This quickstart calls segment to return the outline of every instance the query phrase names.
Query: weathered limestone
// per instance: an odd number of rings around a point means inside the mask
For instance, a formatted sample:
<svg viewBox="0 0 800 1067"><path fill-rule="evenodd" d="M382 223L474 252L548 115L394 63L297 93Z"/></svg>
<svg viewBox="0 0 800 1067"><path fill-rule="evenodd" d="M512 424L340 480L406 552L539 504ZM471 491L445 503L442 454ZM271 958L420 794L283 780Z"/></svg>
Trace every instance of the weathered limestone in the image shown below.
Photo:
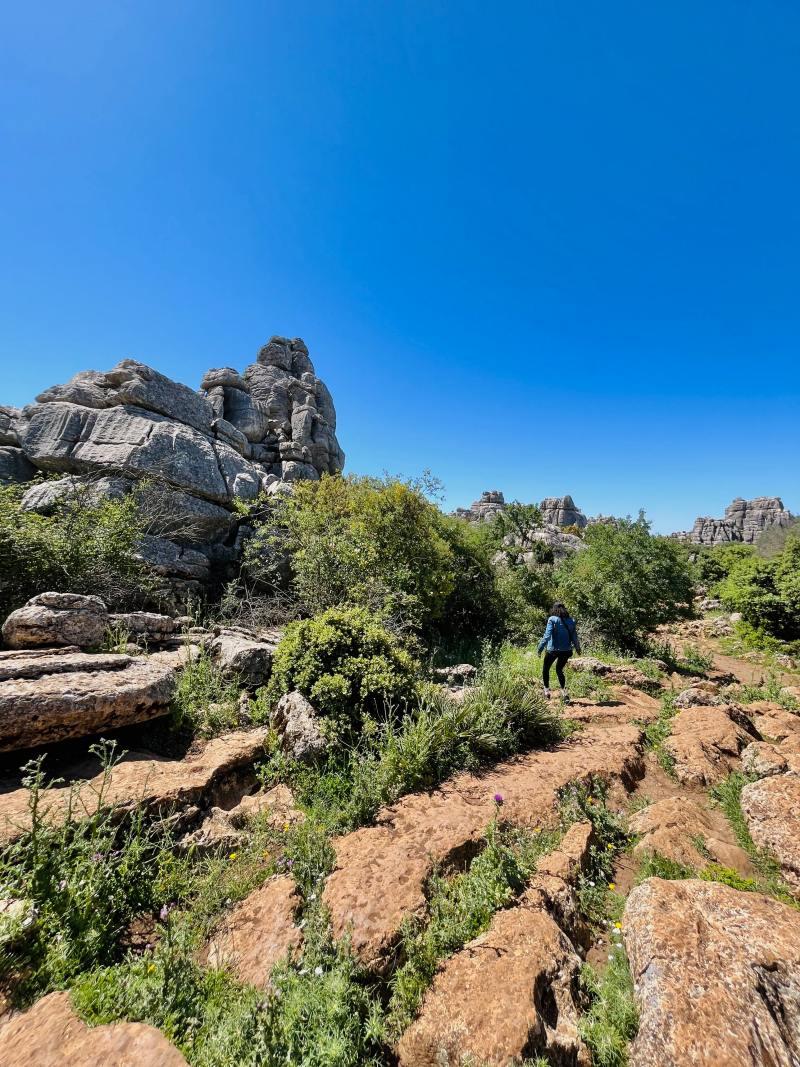
<svg viewBox="0 0 800 1067"><path fill-rule="evenodd" d="M146 1024L125 1022L89 1027L74 1013L69 993L57 992L44 997L25 1012L13 1016L0 1027L0 1062L6 1067L135 1067L188 1067L185 1058L157 1029Z"/></svg>
<svg viewBox="0 0 800 1067"><path fill-rule="evenodd" d="M80 654L56 656L49 651L0 652L0 677L6 676L0 684L0 751L9 751L81 737L135 723L140 723L166 714L175 689L175 671L172 666L148 658L123 655L87 656Z"/></svg>
<svg viewBox="0 0 800 1067"><path fill-rule="evenodd" d="M586 527L588 520L584 513L579 510L570 494L562 497L545 498L539 506L545 523L551 525L559 527L574 526L580 528Z"/></svg>
<svg viewBox="0 0 800 1067"><path fill-rule="evenodd" d="M2 625L2 638L8 647L14 649L34 648L44 646L77 646L81 648L97 647L102 641L109 623L108 611L102 599L96 596L71 593L44 592L30 599L25 606L11 613Z"/></svg>
<svg viewBox="0 0 800 1067"><path fill-rule="evenodd" d="M772 852L780 864L783 877L800 897L800 775L790 773L770 776L749 784L742 789L741 806L751 835L756 845Z"/></svg>
<svg viewBox="0 0 800 1067"><path fill-rule="evenodd" d="M272 723L281 736L283 748L294 758L300 760L311 760L323 754L327 747L327 742L321 729L316 711L307 699L298 690L281 696L272 716Z"/></svg>
<svg viewBox="0 0 800 1067"><path fill-rule="evenodd" d="M631 817L629 824L631 831L642 836L633 849L635 854L657 853L675 862L698 869L704 868L710 861L735 870L744 875L752 873L748 854L736 843L730 828L721 815L711 812L707 805L682 795L668 797L651 804ZM705 854L701 853L695 842L698 837L702 838Z"/></svg>
<svg viewBox="0 0 800 1067"><path fill-rule="evenodd" d="M800 925L794 910L770 898L706 881L649 879L630 893L624 915L623 934L633 976L641 1024L630 1055L632 1067L651 1067L655 1064L690 1064L700 1067L795 1067L800 1060Z"/></svg>
<svg viewBox="0 0 800 1067"><path fill-rule="evenodd" d="M263 756L269 731L266 727L230 733L193 747L182 759L148 758L147 754L130 752L115 766L104 789L104 805L120 812L129 811L140 804L147 813L167 813L193 810L196 817L199 808L221 803L232 794L237 798L255 785L254 762ZM28 791L21 788L0 794L0 846L16 840L29 829ZM104 777L100 774L75 786L78 801L73 804L74 818L97 810L97 796ZM43 799L46 817L54 822L63 819L69 808L71 788L66 785L48 789Z"/></svg>
<svg viewBox="0 0 800 1067"><path fill-rule="evenodd" d="M717 783L738 767L740 753L757 735L750 721L740 710L730 706L696 706L681 711L673 718L671 735L664 741L664 750L674 761L675 777L683 784L709 786Z"/></svg>
<svg viewBox="0 0 800 1067"><path fill-rule="evenodd" d="M503 820L513 825L546 825L554 819L558 789L593 775L609 780L621 780L630 785L643 773L638 728L626 725L603 728L589 724L580 734L550 751L529 753L499 764L486 774L460 774L430 793L409 795L379 814L374 824L341 837L335 842L336 865L327 882L323 900L330 911L334 935L340 937L349 932L354 950L367 967L379 971L386 969L404 917L424 912L426 881L436 863L445 865L472 853L495 812L494 792L504 795Z"/></svg>
<svg viewBox="0 0 800 1067"><path fill-rule="evenodd" d="M32 479L36 473L36 469L21 448L10 446L0 446L0 484L17 483L23 483Z"/></svg>
<svg viewBox="0 0 800 1067"><path fill-rule="evenodd" d="M472 503L468 508L457 508L455 514L460 517L468 520L480 522L489 521L505 509L506 504L504 495L501 491L492 490L482 492L480 498Z"/></svg>
<svg viewBox="0 0 800 1067"><path fill-rule="evenodd" d="M229 968L238 981L264 988L268 983L272 969L279 962L299 952L303 942L302 931L294 922L301 903L296 882L288 876L275 876L235 905L222 919L201 954L203 960L208 966Z"/></svg>
<svg viewBox="0 0 800 1067"><path fill-rule="evenodd" d="M235 679L246 688L255 689L267 682L271 671L273 655L280 640L281 631L277 629L273 632L258 637L232 629L224 629L212 641L209 646L211 657L227 676Z"/></svg>
<svg viewBox="0 0 800 1067"><path fill-rule="evenodd" d="M724 518L698 517L691 532L674 535L679 538L700 545L717 545L730 542L755 543L762 532L774 526L789 526L794 518L784 506L780 497L759 497L748 501L738 497L726 508Z"/></svg>

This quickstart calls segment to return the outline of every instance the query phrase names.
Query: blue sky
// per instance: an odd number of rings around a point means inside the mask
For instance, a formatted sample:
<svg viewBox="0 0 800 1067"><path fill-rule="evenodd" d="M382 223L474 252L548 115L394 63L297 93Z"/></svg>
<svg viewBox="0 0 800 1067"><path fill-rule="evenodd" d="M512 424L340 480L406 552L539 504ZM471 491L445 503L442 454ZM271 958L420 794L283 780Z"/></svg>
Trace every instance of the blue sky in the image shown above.
<svg viewBox="0 0 800 1067"><path fill-rule="evenodd" d="M7 5L0 19L0 402L21 404L82 368L105 369L130 356L195 386L209 366L245 366L271 333L302 335L337 404L350 471L416 473L428 466L445 481L450 506L467 503L487 487L524 500L570 492L587 513L646 511L660 531L685 528L697 514L719 514L734 495L778 494L800 512L800 272L800 6L790 2L537 2L300 2L34 3Z"/></svg>

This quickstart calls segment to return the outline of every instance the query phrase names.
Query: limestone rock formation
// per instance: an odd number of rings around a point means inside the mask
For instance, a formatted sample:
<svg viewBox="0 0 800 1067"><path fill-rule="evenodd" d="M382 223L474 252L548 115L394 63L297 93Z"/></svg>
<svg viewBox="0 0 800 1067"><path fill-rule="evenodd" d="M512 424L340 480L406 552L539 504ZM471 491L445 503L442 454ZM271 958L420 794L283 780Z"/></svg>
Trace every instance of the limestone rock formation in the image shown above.
<svg viewBox="0 0 800 1067"><path fill-rule="evenodd" d="M587 525L588 521L584 513L577 508L571 496L567 495L562 497L545 498L539 506L545 523L549 525L561 527L572 526L583 528Z"/></svg>
<svg viewBox="0 0 800 1067"><path fill-rule="evenodd" d="M258 353L256 361L241 374L231 368L213 369L203 377L200 392L175 382L142 363L128 359L106 372L82 371L65 384L48 388L23 410L0 406L0 482L28 481L38 472L63 474L60 480L32 487L25 497L24 507L47 514L64 497L74 494L89 478L92 498L118 497L132 491L141 479L156 479L161 487L162 513L171 516L171 529L164 535L167 544L194 545L196 550L235 537L235 504L299 479L313 479L342 470L345 459L336 436L336 416L331 394L315 372L303 340L274 336ZM142 556L154 556L167 575L187 569L170 558L170 549L149 543ZM208 552L204 564L192 560L192 573L176 576L195 583L208 576Z"/></svg>
<svg viewBox="0 0 800 1067"><path fill-rule="evenodd" d="M222 629L209 645L211 657L227 676L237 681L248 689L255 689L267 682L271 670L273 655L281 636L280 629L257 636L233 629Z"/></svg>
<svg viewBox="0 0 800 1067"><path fill-rule="evenodd" d="M295 691L281 696L273 713L272 724L280 734L284 749L294 758L300 760L312 759L324 753L328 744L320 728L316 711L302 693Z"/></svg>
<svg viewBox="0 0 800 1067"><path fill-rule="evenodd" d="M75 1015L68 992L55 992L41 999L26 1012L14 1015L0 1027L0 1062L6 1067L110 1067L187 1067L185 1058L156 1028L146 1024L125 1022L90 1027Z"/></svg>
<svg viewBox="0 0 800 1067"><path fill-rule="evenodd" d="M91 656L73 648L0 652L0 751L8 751L56 742L146 721L166 714L175 689L175 671L172 665L151 658L112 654Z"/></svg>
<svg viewBox="0 0 800 1067"><path fill-rule="evenodd" d="M664 749L674 762L674 773L680 783L707 786L716 784L737 768L741 751L752 741L758 738L750 720L735 706L694 706L678 712L673 721L671 735L664 741Z"/></svg>
<svg viewBox="0 0 800 1067"><path fill-rule="evenodd" d="M741 806L753 840L761 848L769 850L777 858L786 881L791 885L796 895L800 896L800 776L792 773L769 776L759 781L746 785L742 791Z"/></svg>
<svg viewBox="0 0 800 1067"><path fill-rule="evenodd" d="M629 824L632 832L641 836L634 848L634 855L657 853L675 862L701 870L710 861L736 870L746 876L752 873L748 855L735 841L730 827L720 813L714 811L705 803L687 796L669 796L650 804L632 817ZM702 836L703 854L697 846L698 835Z"/></svg>
<svg viewBox="0 0 800 1067"><path fill-rule="evenodd" d="M723 518L697 517L691 532L674 535L679 539L700 545L713 546L730 542L755 543L764 530L777 526L789 526L793 520L791 512L786 509L780 497L759 497L748 501L738 497L727 507Z"/></svg>
<svg viewBox="0 0 800 1067"><path fill-rule="evenodd" d="M456 515L469 521L489 521L505 509L506 503L502 491L490 490L482 492L480 498L472 503L469 508L456 508Z"/></svg>
<svg viewBox="0 0 800 1067"><path fill-rule="evenodd" d="M631 1052L631 1067L690 1063L699 1067L719 1067L723 1064L740 1067L794 1067L800 1060L800 1028L797 1021L800 1002L800 924L795 911L771 898L700 880L667 881L655 878L647 880L630 894L623 918L623 936L630 961L641 1024Z"/></svg>
<svg viewBox="0 0 800 1067"><path fill-rule="evenodd" d="M5 643L10 649L21 649L45 646L77 646L81 648L99 647L109 623L109 618L105 603L98 596L69 593L44 592L29 600L26 605L11 613L3 623L2 636Z"/></svg>

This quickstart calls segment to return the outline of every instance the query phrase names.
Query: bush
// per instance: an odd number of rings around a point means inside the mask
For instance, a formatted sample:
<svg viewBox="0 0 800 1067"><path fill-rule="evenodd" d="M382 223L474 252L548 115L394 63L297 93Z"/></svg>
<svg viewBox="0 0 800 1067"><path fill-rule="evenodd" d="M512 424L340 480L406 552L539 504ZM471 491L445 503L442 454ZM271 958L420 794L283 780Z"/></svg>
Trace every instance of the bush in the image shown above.
<svg viewBox="0 0 800 1067"><path fill-rule="evenodd" d="M41 591L91 593L101 596L111 609L126 610L143 605L152 587L152 577L135 555L141 532L136 502L132 497L95 503L78 495L63 501L49 517L22 510L21 501L27 486L0 487L0 615L4 616Z"/></svg>
<svg viewBox="0 0 800 1067"><path fill-rule="evenodd" d="M745 622L756 631L763 631L768 635L788 640L800 639L800 534L792 532L787 538L782 552L768 560L751 554L739 556L715 588L716 593L728 608L741 613Z"/></svg>
<svg viewBox="0 0 800 1067"><path fill-rule="evenodd" d="M284 693L298 690L309 700L324 719L323 728L331 742L348 741L361 732L365 716L389 716L416 695L415 662L395 637L379 625L364 608L333 608L312 619L290 623L275 653L272 674L267 689L267 702L272 708Z"/></svg>
<svg viewBox="0 0 800 1067"><path fill-rule="evenodd" d="M673 621L688 610L693 590L693 583L687 554L681 545L670 539L651 535L649 524L641 513L638 520L617 520L615 524L595 523L585 530L586 549L566 559L555 574L559 592L577 616L592 619L599 630L612 644L624 648L638 648L647 634L661 624Z"/></svg>

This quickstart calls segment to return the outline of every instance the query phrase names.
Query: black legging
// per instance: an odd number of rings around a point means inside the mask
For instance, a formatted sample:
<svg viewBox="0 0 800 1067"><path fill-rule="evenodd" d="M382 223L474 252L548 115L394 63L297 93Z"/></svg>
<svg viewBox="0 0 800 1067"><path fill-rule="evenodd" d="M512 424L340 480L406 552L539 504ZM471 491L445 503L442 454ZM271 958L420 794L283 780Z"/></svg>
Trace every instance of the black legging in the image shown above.
<svg viewBox="0 0 800 1067"><path fill-rule="evenodd" d="M566 683L564 673L564 666L571 656L572 650L559 652L553 651L546 652L543 662L543 670L542 674L544 687L549 690L550 667L555 663L556 674L559 684L562 689L566 688Z"/></svg>

